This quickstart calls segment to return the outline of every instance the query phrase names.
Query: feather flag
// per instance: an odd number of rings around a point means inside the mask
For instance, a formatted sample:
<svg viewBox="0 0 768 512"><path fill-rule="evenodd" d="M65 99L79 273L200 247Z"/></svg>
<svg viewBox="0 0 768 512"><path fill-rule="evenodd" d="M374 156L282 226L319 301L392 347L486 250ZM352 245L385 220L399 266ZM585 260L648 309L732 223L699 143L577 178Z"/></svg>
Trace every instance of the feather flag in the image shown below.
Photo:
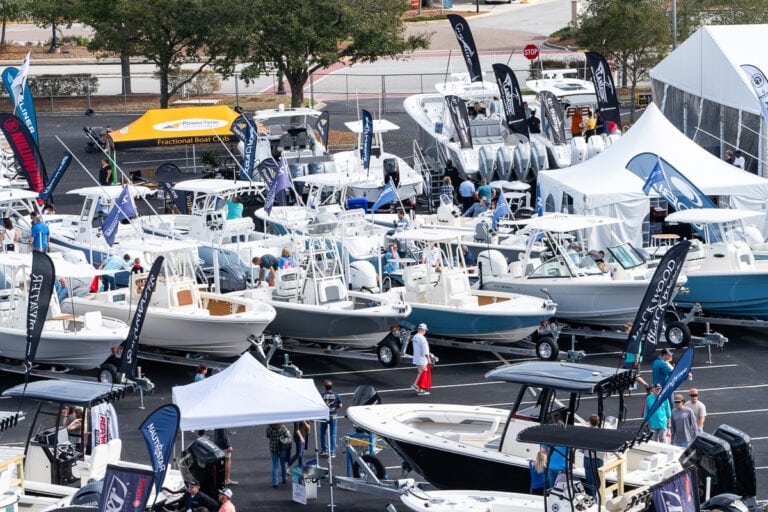
<svg viewBox="0 0 768 512"><path fill-rule="evenodd" d="M14 96L13 99L15 105L18 105L23 99L25 86L26 86L29 68L31 51L30 51L25 58L18 73L11 83L11 90Z"/></svg>
<svg viewBox="0 0 768 512"><path fill-rule="evenodd" d="M36 354L42 332L48 312L50 302L53 292L55 280L55 271L53 262L47 254L39 251L33 251L32 258L27 309L27 327L25 363L25 383L27 382Z"/></svg>
<svg viewBox="0 0 768 512"><path fill-rule="evenodd" d="M496 230L500 219L502 216L509 215L511 211L507 202L502 194L498 199L496 208L493 214L492 221L492 229Z"/></svg>
<svg viewBox="0 0 768 512"><path fill-rule="evenodd" d="M121 220L130 219L138 215L137 214L128 189L128 184L124 186L115 203L102 224L102 233L109 246L112 246Z"/></svg>
<svg viewBox="0 0 768 512"><path fill-rule="evenodd" d="M394 201L399 200L399 197L392 181L389 181L385 186L371 209L371 213L375 213L378 208L382 206L390 203Z"/></svg>
<svg viewBox="0 0 768 512"><path fill-rule="evenodd" d="M264 208L268 215L270 215L274 204L275 197L280 192L291 188L291 182L285 161L281 159L278 166L275 178L270 186L265 202L265 206Z"/></svg>

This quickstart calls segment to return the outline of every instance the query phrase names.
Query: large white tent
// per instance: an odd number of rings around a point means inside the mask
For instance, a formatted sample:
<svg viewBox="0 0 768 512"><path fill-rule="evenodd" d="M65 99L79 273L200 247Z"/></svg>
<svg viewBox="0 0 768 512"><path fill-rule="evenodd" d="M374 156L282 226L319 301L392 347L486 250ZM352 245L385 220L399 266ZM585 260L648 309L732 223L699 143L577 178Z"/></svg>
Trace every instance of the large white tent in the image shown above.
<svg viewBox="0 0 768 512"><path fill-rule="evenodd" d="M172 399L181 411L180 429L185 430L228 428L328 418L328 409L312 380L286 377L270 371L249 354L245 353L234 363L219 373L195 383L172 387Z"/></svg>
<svg viewBox="0 0 768 512"><path fill-rule="evenodd" d="M716 197L726 197L727 205L732 207L762 210L768 209L768 180L737 168L717 158L690 140L670 123L653 103L626 134L602 153L580 164L564 169L539 172L539 180L543 203L558 212L563 211L564 202L571 201L574 213L619 217L625 224L612 229L621 239L643 246L642 224L650 211L650 199L641 191L645 181L625 168L635 155L647 152L655 153L675 167L706 195ZM596 242L604 246L610 242L606 234L599 234Z"/></svg>
<svg viewBox="0 0 768 512"><path fill-rule="evenodd" d="M654 100L669 119L688 136L714 154L721 157L727 149L742 149L747 157L747 169L765 175L765 158L768 147L765 140L766 126L761 114L760 105L746 74L739 67L744 64L751 64L768 73L768 54L760 43L768 38L768 25L703 26L650 71Z"/></svg>

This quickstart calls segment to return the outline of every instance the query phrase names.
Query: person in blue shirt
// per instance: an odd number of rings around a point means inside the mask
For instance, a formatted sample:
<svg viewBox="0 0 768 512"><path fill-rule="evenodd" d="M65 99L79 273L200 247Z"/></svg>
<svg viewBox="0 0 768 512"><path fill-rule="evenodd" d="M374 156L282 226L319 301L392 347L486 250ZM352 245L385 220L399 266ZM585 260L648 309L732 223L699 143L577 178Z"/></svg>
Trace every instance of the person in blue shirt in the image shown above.
<svg viewBox="0 0 768 512"><path fill-rule="evenodd" d="M233 219L237 219L242 218L243 210L243 205L239 197L237 195L230 200L226 200L227 212L227 220Z"/></svg>
<svg viewBox="0 0 768 512"><path fill-rule="evenodd" d="M130 270L133 265L131 261L130 255L126 254L121 258L113 254L103 261L99 267L101 269L108 271L121 271ZM114 273L110 274L103 274L101 277L103 286L105 291L114 290L117 288Z"/></svg>
<svg viewBox="0 0 768 512"><path fill-rule="evenodd" d="M31 219L33 224L30 233L29 244L32 251L49 252L50 236L50 230L43 220L37 212L31 212Z"/></svg>
<svg viewBox="0 0 768 512"><path fill-rule="evenodd" d="M411 222L409 218L404 215L406 214L402 211L398 211L397 215L397 219L393 222L396 229L409 229L411 226Z"/></svg>
<svg viewBox="0 0 768 512"><path fill-rule="evenodd" d="M671 375L673 368L671 364L672 354L670 350L664 347L660 352L659 356L652 365L653 384L660 383L663 387L669 379Z"/></svg>
<svg viewBox="0 0 768 512"><path fill-rule="evenodd" d="M646 403L644 411L644 419L646 419L653 434L651 439L660 442L665 442L667 430L670 426L671 418L671 408L667 400L649 417L649 413L653 405L657 400L662 388L661 383L655 383L651 393L646 398Z"/></svg>
<svg viewBox="0 0 768 512"><path fill-rule="evenodd" d="M462 246L464 265L467 267L472 267L477 265L476 259L472 252L470 251L468 246Z"/></svg>
<svg viewBox="0 0 768 512"><path fill-rule="evenodd" d="M476 192L478 200L484 198L486 199L486 204L490 204L493 197L493 190L491 186L487 184L487 179L482 177L481 183Z"/></svg>
<svg viewBox="0 0 768 512"><path fill-rule="evenodd" d="M55 289L59 303L62 303L68 297L69 293L67 285L66 279L60 276L55 283Z"/></svg>
<svg viewBox="0 0 768 512"><path fill-rule="evenodd" d="M392 243L389 245L389 249L386 254L386 263L383 270L387 273L392 273L400 269L400 259L396 243Z"/></svg>
<svg viewBox="0 0 768 512"><path fill-rule="evenodd" d="M252 260L252 265L260 267L257 286L264 280L271 286L275 286L276 269L280 268L278 259L274 256L267 253L260 257L254 257Z"/></svg>
<svg viewBox="0 0 768 512"><path fill-rule="evenodd" d="M485 197L481 197L479 202L475 203L464 212L463 217L476 217L488 210L487 202Z"/></svg>
<svg viewBox="0 0 768 512"><path fill-rule="evenodd" d="M328 420L321 423L320 426L321 451L320 455L322 456L330 454L331 457L335 457L336 447L336 437L338 418L338 410L344 406L339 394L333 391L333 382L329 379L324 382L325 391L321 395L329 410ZM328 443L328 430L330 426L330 453Z"/></svg>
<svg viewBox="0 0 768 512"><path fill-rule="evenodd" d="M547 487L550 488L554 487L557 478L559 474L564 472L566 468L566 460L567 448L563 446L548 447L541 445L541 452L549 456L549 468L547 474Z"/></svg>
<svg viewBox="0 0 768 512"><path fill-rule="evenodd" d="M471 207L475 200L475 186L471 174L467 174L465 180L460 184L459 189L459 195L463 210L466 211Z"/></svg>
<svg viewBox="0 0 768 512"><path fill-rule="evenodd" d="M284 248L281 253L281 257L278 262L278 269L293 268L297 266L295 259L292 257L290 249Z"/></svg>

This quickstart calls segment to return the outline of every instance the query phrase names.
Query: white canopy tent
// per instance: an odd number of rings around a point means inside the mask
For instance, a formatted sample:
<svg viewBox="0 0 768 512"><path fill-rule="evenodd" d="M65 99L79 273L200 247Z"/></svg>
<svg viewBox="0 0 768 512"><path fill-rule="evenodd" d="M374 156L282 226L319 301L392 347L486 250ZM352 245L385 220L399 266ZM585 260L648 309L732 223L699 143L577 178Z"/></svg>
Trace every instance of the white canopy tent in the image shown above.
<svg viewBox="0 0 768 512"><path fill-rule="evenodd" d="M181 411L180 427L182 431L205 429L227 428L328 418L328 409L312 380L286 377L270 371L249 354L245 353L234 363L219 373L195 383L172 387L172 399Z"/></svg>
<svg viewBox="0 0 768 512"><path fill-rule="evenodd" d="M626 134L602 153L580 164L564 169L539 172L542 201L548 211L565 211L564 204L571 202L573 213L617 217L625 222L611 230L621 238L638 246L643 246L642 224L650 212L650 200L641 190L645 181L626 169L627 163L638 154L646 152L655 153L671 164L708 196L726 196L727 205L736 208L766 211L768 207L768 180L737 168L717 158L686 137L669 122L655 105L651 104L638 121ZM596 233L594 242L603 247L611 242L605 231Z"/></svg>
<svg viewBox="0 0 768 512"><path fill-rule="evenodd" d="M747 157L747 169L765 176L767 143L765 122L762 118L760 104L746 75L739 66L750 63L768 74L768 56L762 44L749 44L748 41L765 41L768 34L768 25L744 25L703 26L693 34L650 71L654 100L669 119L690 138L721 158L726 150L742 149Z"/></svg>

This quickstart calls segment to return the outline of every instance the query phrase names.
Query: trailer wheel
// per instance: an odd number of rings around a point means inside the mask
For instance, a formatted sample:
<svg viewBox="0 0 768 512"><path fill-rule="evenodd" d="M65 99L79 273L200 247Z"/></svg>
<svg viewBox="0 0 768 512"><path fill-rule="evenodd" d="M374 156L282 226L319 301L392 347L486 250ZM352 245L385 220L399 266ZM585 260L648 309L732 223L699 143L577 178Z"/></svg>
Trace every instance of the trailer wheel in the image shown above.
<svg viewBox="0 0 768 512"><path fill-rule="evenodd" d="M117 367L110 363L105 363L100 366L97 375L98 382L111 384L116 382L117 376Z"/></svg>
<svg viewBox="0 0 768 512"><path fill-rule="evenodd" d="M676 321L668 324L665 332L666 336L667 342L672 348L682 348L687 346L691 340L691 333L689 327L684 322Z"/></svg>
<svg viewBox="0 0 768 512"><path fill-rule="evenodd" d="M377 358L379 363L386 368L391 368L397 366L400 361L400 352L396 342L389 336L377 344Z"/></svg>
<svg viewBox="0 0 768 512"><path fill-rule="evenodd" d="M385 469L381 461L376 456L369 454L363 454L362 457L363 462L371 469L378 479L385 479ZM352 467L352 473L355 478L361 478L363 472L357 462L353 462Z"/></svg>
<svg viewBox="0 0 768 512"><path fill-rule="evenodd" d="M553 336L541 336L536 342L536 354L539 359L547 361L556 360L559 354L559 347Z"/></svg>

